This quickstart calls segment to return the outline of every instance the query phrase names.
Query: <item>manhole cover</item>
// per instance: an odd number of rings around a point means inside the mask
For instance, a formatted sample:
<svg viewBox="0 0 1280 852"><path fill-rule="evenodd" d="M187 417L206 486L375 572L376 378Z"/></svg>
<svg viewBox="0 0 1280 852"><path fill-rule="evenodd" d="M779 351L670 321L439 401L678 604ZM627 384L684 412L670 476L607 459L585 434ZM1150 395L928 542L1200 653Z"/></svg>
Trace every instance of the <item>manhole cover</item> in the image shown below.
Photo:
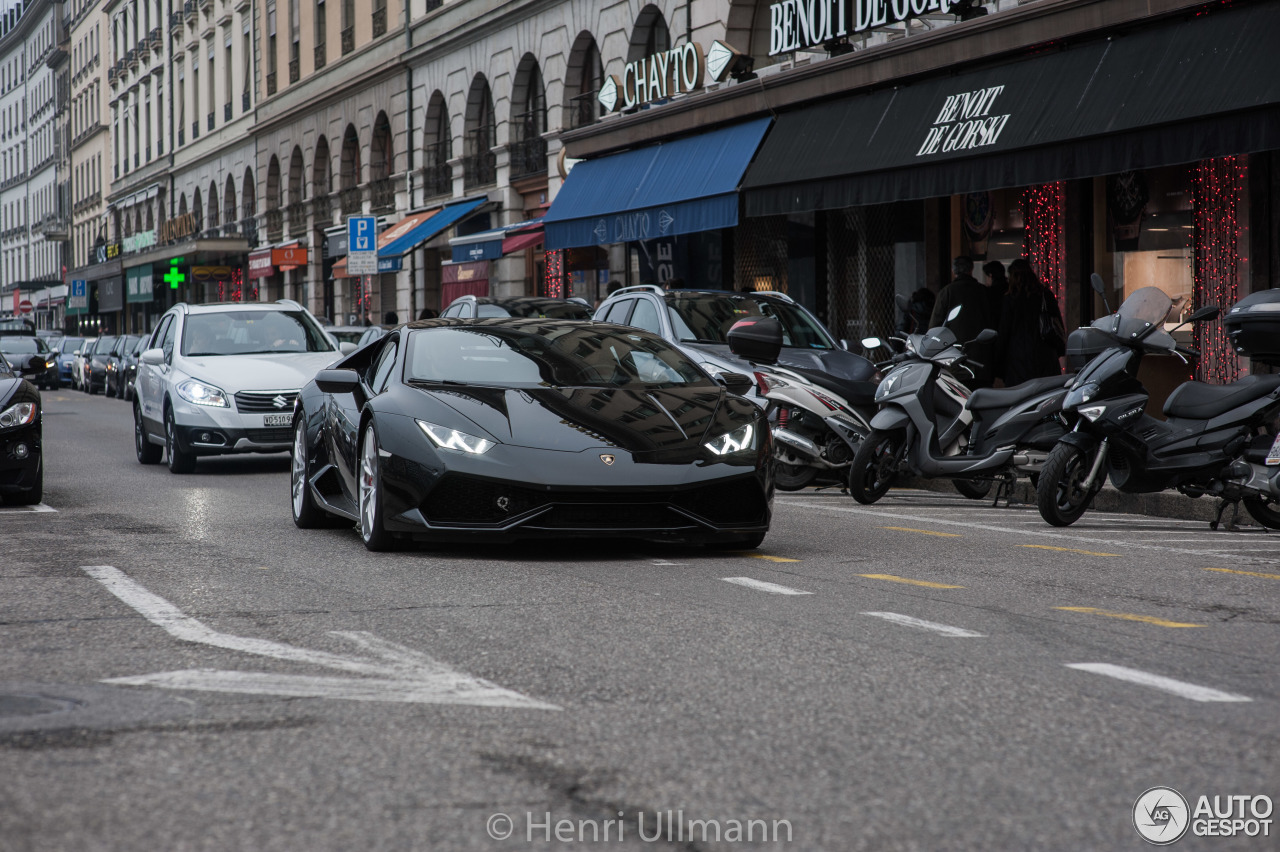
<svg viewBox="0 0 1280 852"><path fill-rule="evenodd" d="M72 700L49 698L36 695L14 694L0 694L0 717L22 717L71 711L78 704Z"/></svg>

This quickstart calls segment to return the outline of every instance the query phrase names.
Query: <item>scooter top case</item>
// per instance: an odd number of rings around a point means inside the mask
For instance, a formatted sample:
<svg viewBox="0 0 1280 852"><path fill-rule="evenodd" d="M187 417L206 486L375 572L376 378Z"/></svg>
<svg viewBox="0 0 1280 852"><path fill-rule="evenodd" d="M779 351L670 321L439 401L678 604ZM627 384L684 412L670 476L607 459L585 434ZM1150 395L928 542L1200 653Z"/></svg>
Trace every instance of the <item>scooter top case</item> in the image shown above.
<svg viewBox="0 0 1280 852"><path fill-rule="evenodd" d="M1259 362L1280 367L1280 287L1251 294L1238 302L1232 307L1223 320L1229 338L1238 353Z"/></svg>

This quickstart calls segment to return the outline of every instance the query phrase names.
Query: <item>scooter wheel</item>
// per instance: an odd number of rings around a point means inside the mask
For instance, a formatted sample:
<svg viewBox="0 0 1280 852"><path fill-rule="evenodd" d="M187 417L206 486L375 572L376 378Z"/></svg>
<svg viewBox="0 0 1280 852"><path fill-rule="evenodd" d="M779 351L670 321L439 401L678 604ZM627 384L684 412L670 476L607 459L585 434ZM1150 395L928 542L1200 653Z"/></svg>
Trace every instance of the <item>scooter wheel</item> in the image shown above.
<svg viewBox="0 0 1280 852"><path fill-rule="evenodd" d="M984 499L989 496L993 482L991 480L977 481L958 479L954 479L952 482L957 491L963 496L969 499L976 500Z"/></svg>
<svg viewBox="0 0 1280 852"><path fill-rule="evenodd" d="M862 440L850 466L849 481L849 491L856 501L865 505L873 504L883 497L896 479L898 465L906 439L905 430L885 432L873 430Z"/></svg>
<svg viewBox="0 0 1280 852"><path fill-rule="evenodd" d="M811 484L817 476L817 471L814 467L805 465L796 465L779 462L775 465L774 481L775 487L782 491L791 492L800 490Z"/></svg>
<svg viewBox="0 0 1280 852"><path fill-rule="evenodd" d="M1249 514L1262 526L1273 529L1280 529L1280 501L1262 497L1247 497L1242 500Z"/></svg>
<svg viewBox="0 0 1280 852"><path fill-rule="evenodd" d="M1071 525L1083 515L1091 502L1095 489L1085 489L1084 484L1092 465L1092 459L1079 448L1069 444L1059 443L1050 452L1040 473L1037 489L1037 505L1044 520L1054 526L1063 527Z"/></svg>

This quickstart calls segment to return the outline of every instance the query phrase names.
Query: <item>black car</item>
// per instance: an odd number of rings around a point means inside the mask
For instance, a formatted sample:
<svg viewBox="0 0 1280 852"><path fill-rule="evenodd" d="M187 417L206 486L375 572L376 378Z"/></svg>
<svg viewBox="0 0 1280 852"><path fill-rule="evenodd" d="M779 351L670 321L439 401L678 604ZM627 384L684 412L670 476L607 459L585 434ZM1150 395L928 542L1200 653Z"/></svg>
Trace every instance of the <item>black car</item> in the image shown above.
<svg viewBox="0 0 1280 852"><path fill-rule="evenodd" d="M49 347L45 339L34 334L17 333L13 334L0 333L0 354L7 356L13 368L21 375L29 379L41 389L57 389L60 384L59 370L56 355ZM39 361L33 356L39 356Z"/></svg>
<svg viewBox="0 0 1280 852"><path fill-rule="evenodd" d="M128 355L135 347L139 338L135 335L123 335L117 338L107 353L104 360L106 373L104 391L107 396L124 399L126 360Z"/></svg>
<svg viewBox="0 0 1280 852"><path fill-rule="evenodd" d="M149 334L133 338L133 344L122 354L122 362L123 378L119 388L121 399L132 400L135 394L135 387L138 369L139 356L146 350L150 339Z"/></svg>
<svg viewBox="0 0 1280 852"><path fill-rule="evenodd" d="M4 355L0 355L0 498L9 503L24 505L40 503L43 498L42 432L41 397L36 387L17 373Z"/></svg>
<svg viewBox="0 0 1280 852"><path fill-rule="evenodd" d="M737 548L758 547L769 529L772 502L771 439L762 411L736 394L750 385L747 376L725 374L718 383L665 341L637 329L579 320L442 318L414 322L347 356L303 387L295 412L291 502L297 526L320 527L337 517L356 521L368 549L388 549L396 538L490 541L537 537L623 537L700 543Z"/></svg>
<svg viewBox="0 0 1280 852"><path fill-rule="evenodd" d="M580 319L591 319L594 308L582 298L559 299L544 297L517 297L503 299L465 295L456 299L442 311L441 316L465 318L509 317Z"/></svg>
<svg viewBox="0 0 1280 852"><path fill-rule="evenodd" d="M107 387L108 372L107 367L110 360L111 351L118 338L112 335L103 335L96 340L91 349L86 355L83 390L91 395L95 394L100 390L105 391Z"/></svg>

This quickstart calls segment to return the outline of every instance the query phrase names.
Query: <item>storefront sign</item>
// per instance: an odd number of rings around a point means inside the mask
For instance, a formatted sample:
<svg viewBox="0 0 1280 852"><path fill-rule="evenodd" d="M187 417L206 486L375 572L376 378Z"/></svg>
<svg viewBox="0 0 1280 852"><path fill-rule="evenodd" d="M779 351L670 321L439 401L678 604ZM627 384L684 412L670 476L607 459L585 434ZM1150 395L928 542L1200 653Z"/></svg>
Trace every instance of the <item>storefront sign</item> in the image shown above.
<svg viewBox="0 0 1280 852"><path fill-rule="evenodd" d="M770 5L770 56L814 47L858 33L928 14L952 14L952 7L959 5L959 0L781 0Z"/></svg>
<svg viewBox="0 0 1280 852"><path fill-rule="evenodd" d="M95 249L96 254L94 260L98 263L104 263L110 260L114 260L120 257L122 248L120 243L97 245Z"/></svg>
<svg viewBox="0 0 1280 852"><path fill-rule="evenodd" d="M129 253L137 252L155 245L157 243L156 230L149 230L125 237L123 241L123 248L124 252Z"/></svg>
<svg viewBox="0 0 1280 852"><path fill-rule="evenodd" d="M624 68L621 80L613 75L607 77L597 98L607 113L617 109L628 109L647 102L661 100L676 94L689 92L702 87L705 63L701 45L691 42L629 63Z"/></svg>
<svg viewBox="0 0 1280 852"><path fill-rule="evenodd" d="M917 153L917 157L968 150L995 145L1009 120L1010 114L992 114L996 101L1005 89L1004 84L947 96Z"/></svg>
<svg viewBox="0 0 1280 852"><path fill-rule="evenodd" d="M442 283L449 284L486 280L488 280L488 269L489 265L487 261L480 261L471 263L446 264L442 266Z"/></svg>
<svg viewBox="0 0 1280 852"><path fill-rule="evenodd" d="M127 269L126 274L126 302L131 303L149 302L153 300L153 268L151 264L145 264L138 267Z"/></svg>
<svg viewBox="0 0 1280 852"><path fill-rule="evenodd" d="M123 280L119 277L102 278L97 285L98 309L99 313L108 313L122 310L124 303Z"/></svg>
<svg viewBox="0 0 1280 852"><path fill-rule="evenodd" d="M251 280L270 276L274 271L274 265L272 261L272 250L268 249L252 253L248 256L248 276Z"/></svg>
<svg viewBox="0 0 1280 852"><path fill-rule="evenodd" d="M159 230L159 241L169 242L187 237L196 233L196 220L193 213L185 213L163 223Z"/></svg>
<svg viewBox="0 0 1280 852"><path fill-rule="evenodd" d="M232 267L228 266L196 266L191 268L191 273L193 280L200 281L225 281L231 279L233 272Z"/></svg>
<svg viewBox="0 0 1280 852"><path fill-rule="evenodd" d="M297 246L289 246L272 250L271 255L272 263L284 270L306 265L308 258L308 251L305 247Z"/></svg>
<svg viewBox="0 0 1280 852"><path fill-rule="evenodd" d="M379 273L400 271L402 268L402 256L394 256L390 257L382 257L378 258L377 269Z"/></svg>

